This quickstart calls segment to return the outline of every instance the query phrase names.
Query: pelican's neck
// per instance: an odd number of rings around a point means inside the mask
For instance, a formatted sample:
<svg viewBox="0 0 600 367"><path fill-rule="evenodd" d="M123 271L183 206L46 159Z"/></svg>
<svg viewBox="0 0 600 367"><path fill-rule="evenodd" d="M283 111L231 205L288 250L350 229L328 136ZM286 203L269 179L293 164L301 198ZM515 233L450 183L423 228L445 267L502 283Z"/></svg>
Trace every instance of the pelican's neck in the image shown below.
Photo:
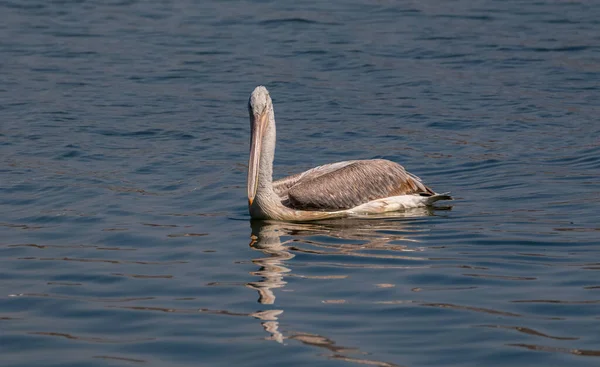
<svg viewBox="0 0 600 367"><path fill-rule="evenodd" d="M290 209L285 208L281 202L281 198L275 193L273 186L273 165L276 141L276 129L273 109L272 108L268 115L269 120L264 133L262 141L262 145L260 150L261 154L259 160L258 182L256 196L254 202L250 207L250 211L253 218L277 218L281 216L281 213L285 212Z"/></svg>
<svg viewBox="0 0 600 367"><path fill-rule="evenodd" d="M276 142L276 129L273 109L269 113L269 122L263 137L261 151L258 176L257 196L263 196L266 194L272 194L276 196L273 190L273 165Z"/></svg>

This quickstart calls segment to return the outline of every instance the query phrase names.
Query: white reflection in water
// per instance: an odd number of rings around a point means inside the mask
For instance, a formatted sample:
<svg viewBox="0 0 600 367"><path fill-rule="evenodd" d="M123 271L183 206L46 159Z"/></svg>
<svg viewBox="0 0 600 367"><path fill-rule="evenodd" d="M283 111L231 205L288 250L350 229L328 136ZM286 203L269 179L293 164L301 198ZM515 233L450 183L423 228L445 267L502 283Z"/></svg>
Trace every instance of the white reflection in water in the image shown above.
<svg viewBox="0 0 600 367"><path fill-rule="evenodd" d="M369 257L379 259L383 258L409 260L421 260L421 257L390 254L390 252L401 253L423 251L418 245L419 240L410 237L419 233L417 226L407 225L399 219L420 217L433 215L432 209L420 208L413 210L379 217L343 219L311 223L291 223L268 221L251 221L252 232L249 246L262 255L252 260L259 268L249 274L261 279L245 284L258 292L258 302L264 305L274 305L276 300L276 290L284 288L287 283L285 278L291 276L307 278L330 279L342 279L346 277L338 275L300 276L293 273L290 262L295 256L294 252L300 252L327 256L336 255ZM334 341L327 337L308 332L296 331L287 333L279 329L279 321L285 310L276 309L257 312L250 315L262 320L262 326L270 335L267 339L282 343L287 339L297 340L304 344L327 349L332 353L328 357L332 359L339 359L356 363L380 366L397 366L397 364L360 358L352 358L344 355L348 353L365 354L357 348L340 346ZM368 268L382 265L346 264L353 267L359 266ZM333 239L333 241L318 241L313 238L320 236Z"/></svg>

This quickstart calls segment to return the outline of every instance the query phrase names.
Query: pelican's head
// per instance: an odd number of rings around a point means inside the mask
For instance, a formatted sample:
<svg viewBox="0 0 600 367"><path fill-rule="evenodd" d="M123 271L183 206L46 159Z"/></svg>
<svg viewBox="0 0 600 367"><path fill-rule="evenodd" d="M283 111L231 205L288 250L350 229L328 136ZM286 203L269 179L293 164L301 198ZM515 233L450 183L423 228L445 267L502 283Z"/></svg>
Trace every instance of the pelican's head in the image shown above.
<svg viewBox="0 0 600 367"><path fill-rule="evenodd" d="M249 99L248 104L250 115L251 123L253 118L260 114L265 113L272 107L272 101L269 94L268 90L263 86L257 86L252 93Z"/></svg>
<svg viewBox="0 0 600 367"><path fill-rule="evenodd" d="M248 172L248 196L249 206L252 206L258 187L258 179L260 159L262 147L262 143L265 132L271 120L270 116L273 110L272 102L267 89L263 86L257 86L252 93L249 99L248 105L251 131L250 154Z"/></svg>

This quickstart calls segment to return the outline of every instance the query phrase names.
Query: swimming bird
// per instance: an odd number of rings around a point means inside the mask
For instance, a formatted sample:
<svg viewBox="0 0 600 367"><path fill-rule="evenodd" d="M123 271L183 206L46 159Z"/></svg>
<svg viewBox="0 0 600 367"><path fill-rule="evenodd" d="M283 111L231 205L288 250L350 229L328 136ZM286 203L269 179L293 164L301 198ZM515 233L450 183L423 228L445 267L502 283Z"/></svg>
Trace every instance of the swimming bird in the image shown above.
<svg viewBox="0 0 600 367"><path fill-rule="evenodd" d="M432 205L436 201L453 199L448 193L438 194L422 183L418 177L408 172L399 164L385 159L353 160L323 165L273 182L273 164L276 140L276 129L273 104L267 88L258 85L251 94L248 104L251 132L247 187L249 211L252 219L268 219L284 221L309 221L388 212Z"/></svg>

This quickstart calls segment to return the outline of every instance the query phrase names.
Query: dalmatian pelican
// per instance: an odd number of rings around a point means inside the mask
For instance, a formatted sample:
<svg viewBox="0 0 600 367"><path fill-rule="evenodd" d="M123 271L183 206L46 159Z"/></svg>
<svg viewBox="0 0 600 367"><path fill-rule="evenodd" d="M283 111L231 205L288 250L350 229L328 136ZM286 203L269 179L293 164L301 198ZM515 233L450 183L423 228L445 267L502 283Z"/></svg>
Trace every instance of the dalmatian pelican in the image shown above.
<svg viewBox="0 0 600 367"><path fill-rule="evenodd" d="M308 221L382 213L429 206L440 200L452 200L448 193L438 194L428 187L416 176L408 172L399 164L385 159L353 160L323 165L273 182L273 164L276 141L276 129L273 104L268 91L264 86L257 86L251 94L248 104L251 132L247 187L249 211L252 219L265 219L285 221Z"/></svg>

